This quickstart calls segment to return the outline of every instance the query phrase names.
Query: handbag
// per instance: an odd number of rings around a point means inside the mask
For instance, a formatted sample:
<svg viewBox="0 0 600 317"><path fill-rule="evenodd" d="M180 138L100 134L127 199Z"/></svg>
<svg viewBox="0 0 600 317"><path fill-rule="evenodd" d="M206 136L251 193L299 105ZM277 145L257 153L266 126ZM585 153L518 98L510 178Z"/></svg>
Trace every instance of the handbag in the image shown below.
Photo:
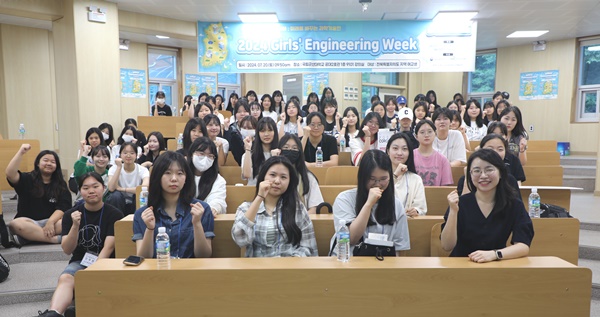
<svg viewBox="0 0 600 317"><path fill-rule="evenodd" d="M2 255L0 253L0 283L6 280L8 277L10 270L9 264L8 263Z"/></svg>
<svg viewBox="0 0 600 317"><path fill-rule="evenodd" d="M354 248L353 252L353 256L375 256L379 261L383 261L385 256L394 256L396 255L393 241L378 240L368 239L364 240L361 237L361 241Z"/></svg>

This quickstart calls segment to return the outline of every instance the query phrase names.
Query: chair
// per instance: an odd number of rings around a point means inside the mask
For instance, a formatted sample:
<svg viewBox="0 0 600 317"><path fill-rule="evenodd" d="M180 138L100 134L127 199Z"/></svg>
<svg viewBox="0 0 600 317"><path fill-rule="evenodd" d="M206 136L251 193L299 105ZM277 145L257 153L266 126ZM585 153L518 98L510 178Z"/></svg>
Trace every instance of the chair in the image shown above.
<svg viewBox="0 0 600 317"><path fill-rule="evenodd" d="M238 207L244 202L248 201L252 201L255 197L256 187L254 186L241 186L227 185L226 190L227 196L226 194L227 211L226 213L232 214L236 213Z"/></svg>
<svg viewBox="0 0 600 317"><path fill-rule="evenodd" d="M357 179L358 167L350 166L336 166L334 167L330 167L327 171L325 181L325 185L357 185Z"/></svg>
<svg viewBox="0 0 600 317"><path fill-rule="evenodd" d="M448 257L450 254L450 252L444 250L441 245L441 230L442 223L438 223L433 226L431 230L430 247L430 256L433 257Z"/></svg>
<svg viewBox="0 0 600 317"><path fill-rule="evenodd" d="M229 185L233 185L238 184L240 183L245 185L247 184L247 180L242 180L241 175L241 167L237 166L224 166L219 168L219 174L226 180L226 184Z"/></svg>
<svg viewBox="0 0 600 317"><path fill-rule="evenodd" d="M309 167L308 169L313 173L320 185L326 185L326 175L328 168L326 167Z"/></svg>
<svg viewBox="0 0 600 317"><path fill-rule="evenodd" d="M351 157L351 152L342 152L338 153L338 166L352 166Z"/></svg>

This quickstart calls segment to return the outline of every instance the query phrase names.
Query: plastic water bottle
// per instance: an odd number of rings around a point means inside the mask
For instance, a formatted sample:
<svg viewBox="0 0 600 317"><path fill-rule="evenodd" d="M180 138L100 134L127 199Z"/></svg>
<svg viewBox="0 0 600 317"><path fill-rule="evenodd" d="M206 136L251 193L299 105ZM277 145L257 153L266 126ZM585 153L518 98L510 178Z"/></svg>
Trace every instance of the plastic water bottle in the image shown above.
<svg viewBox="0 0 600 317"><path fill-rule="evenodd" d="M139 201L140 207L146 206L147 205L148 193L148 188L144 186L141 191L140 194Z"/></svg>
<svg viewBox="0 0 600 317"><path fill-rule="evenodd" d="M25 134L26 132L25 127L23 123L22 122L19 126L19 138L21 139L25 139Z"/></svg>
<svg viewBox="0 0 600 317"><path fill-rule="evenodd" d="M345 152L346 146L345 142L345 138L342 138L340 141L340 153L343 152Z"/></svg>
<svg viewBox="0 0 600 317"><path fill-rule="evenodd" d="M177 140L177 150L179 150L183 148L183 134L181 133L179 133Z"/></svg>
<svg viewBox="0 0 600 317"><path fill-rule="evenodd" d="M323 152L320 146L318 148L317 146L316 157L316 166L318 167L322 167L323 165Z"/></svg>
<svg viewBox="0 0 600 317"><path fill-rule="evenodd" d="M349 229L346 225L345 220L339 220L339 228L337 232L337 257L338 261L345 262L349 262L350 239L350 234Z"/></svg>
<svg viewBox="0 0 600 317"><path fill-rule="evenodd" d="M170 240L165 227L159 227L158 230L159 233L156 237L156 246L157 264L158 262L157 269L170 269Z"/></svg>
<svg viewBox="0 0 600 317"><path fill-rule="evenodd" d="M537 192L537 188L533 187L531 190L531 195L530 193L528 201L529 205L529 214L530 218L540 218L540 197L538 193Z"/></svg>

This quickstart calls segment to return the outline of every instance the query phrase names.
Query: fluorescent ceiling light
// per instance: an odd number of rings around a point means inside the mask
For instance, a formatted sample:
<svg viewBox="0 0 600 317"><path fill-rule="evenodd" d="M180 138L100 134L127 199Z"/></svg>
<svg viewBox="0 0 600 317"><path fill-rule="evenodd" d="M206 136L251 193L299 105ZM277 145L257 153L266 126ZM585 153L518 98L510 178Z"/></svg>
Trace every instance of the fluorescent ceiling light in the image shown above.
<svg viewBox="0 0 600 317"><path fill-rule="evenodd" d="M540 30L538 31L516 31L511 34L506 37L508 38L535 38L540 36L549 32L548 30Z"/></svg>
<svg viewBox="0 0 600 317"><path fill-rule="evenodd" d="M454 12L448 11L444 11L442 12L438 12L434 18L433 17L433 22L435 23L444 22L469 21L473 19L478 13L477 11L466 11Z"/></svg>
<svg viewBox="0 0 600 317"><path fill-rule="evenodd" d="M279 22L276 13L238 13L238 15L240 19L243 23L275 23Z"/></svg>
<svg viewBox="0 0 600 317"><path fill-rule="evenodd" d="M162 39L169 39L170 37L169 36L157 35L156 36L157 38Z"/></svg>

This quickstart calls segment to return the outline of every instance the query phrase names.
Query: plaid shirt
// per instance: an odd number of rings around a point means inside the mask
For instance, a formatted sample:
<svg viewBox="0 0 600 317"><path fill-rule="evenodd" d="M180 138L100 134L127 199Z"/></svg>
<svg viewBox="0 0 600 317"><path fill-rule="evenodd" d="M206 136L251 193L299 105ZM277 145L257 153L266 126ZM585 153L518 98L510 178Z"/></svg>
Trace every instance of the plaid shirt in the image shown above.
<svg viewBox="0 0 600 317"><path fill-rule="evenodd" d="M232 236L234 241L241 247L246 247L246 257L284 257L295 256L299 257L312 256L318 256L316 240L313 225L307 212L303 204L299 203L295 214L296 223L301 230L302 235L300 243L296 246L288 242L288 238L281 222L281 202L279 202L276 210L274 219L276 226L276 238L274 244L268 244L267 239L268 223L267 218L270 217L266 212L263 201L260 206L256 216L255 222L250 221L245 215L251 204L250 202L244 202L238 208L236 214L236 218L232 228Z"/></svg>

